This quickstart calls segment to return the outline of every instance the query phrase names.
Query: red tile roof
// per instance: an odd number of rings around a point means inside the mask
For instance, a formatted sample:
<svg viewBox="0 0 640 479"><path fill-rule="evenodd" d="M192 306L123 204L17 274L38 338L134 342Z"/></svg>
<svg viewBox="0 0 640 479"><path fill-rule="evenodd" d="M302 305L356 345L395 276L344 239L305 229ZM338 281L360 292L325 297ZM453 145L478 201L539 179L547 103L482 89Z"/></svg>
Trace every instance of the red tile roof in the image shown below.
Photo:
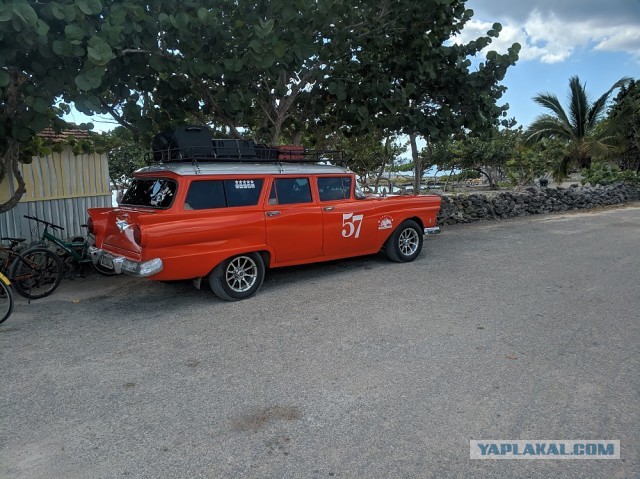
<svg viewBox="0 0 640 479"><path fill-rule="evenodd" d="M53 143L58 143L67 141L68 137L72 136L76 139L87 139L91 136L88 130L76 129L75 128L63 130L59 133L56 133L52 128L46 128L38 134L39 137Z"/></svg>

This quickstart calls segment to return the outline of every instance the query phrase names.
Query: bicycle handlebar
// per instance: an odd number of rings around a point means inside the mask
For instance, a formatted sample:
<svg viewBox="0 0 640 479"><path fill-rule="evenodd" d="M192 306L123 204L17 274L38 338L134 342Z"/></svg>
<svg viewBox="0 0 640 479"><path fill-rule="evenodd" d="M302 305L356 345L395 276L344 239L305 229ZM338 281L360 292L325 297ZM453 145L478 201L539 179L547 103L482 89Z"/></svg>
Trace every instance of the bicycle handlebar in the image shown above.
<svg viewBox="0 0 640 479"><path fill-rule="evenodd" d="M37 222L42 223L54 229L64 230L64 227L48 222L32 216L24 215L24 218L36 221Z"/></svg>

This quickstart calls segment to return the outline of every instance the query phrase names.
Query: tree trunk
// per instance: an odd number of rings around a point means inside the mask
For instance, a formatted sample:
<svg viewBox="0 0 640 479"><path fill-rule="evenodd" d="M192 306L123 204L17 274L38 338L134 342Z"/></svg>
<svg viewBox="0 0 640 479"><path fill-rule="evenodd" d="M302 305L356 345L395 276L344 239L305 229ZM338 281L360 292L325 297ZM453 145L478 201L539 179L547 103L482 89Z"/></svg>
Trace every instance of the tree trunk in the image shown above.
<svg viewBox="0 0 640 479"><path fill-rule="evenodd" d="M6 152L3 156L1 161L3 162L5 169L7 181L11 182L12 180L11 175L17 180L18 186L11 198L5 203L0 205L0 213L8 212L16 206L21 198L26 192L26 186L22 175L19 168L19 146L17 141L9 137L8 142L9 145Z"/></svg>
<svg viewBox="0 0 640 479"><path fill-rule="evenodd" d="M414 195L419 194L420 190L420 185L422 177L423 171L423 166L420 158L416 140L416 134L412 132L409 136L411 148L412 159L414 167Z"/></svg>
<svg viewBox="0 0 640 479"><path fill-rule="evenodd" d="M282 126L284 122L285 118L280 116L279 112L276 112L276 116L273 123L273 130L271 141L271 145L280 145L280 139L282 131Z"/></svg>
<svg viewBox="0 0 640 479"><path fill-rule="evenodd" d="M374 184L375 186L375 191L377 194L380 181L384 173L384 170L389 160L389 152L390 138L387 134L385 141L384 152L384 156L383 161L378 170L376 176Z"/></svg>
<svg viewBox="0 0 640 479"><path fill-rule="evenodd" d="M485 172L484 170L480 169L476 169L480 174L486 177L489 183L489 187L491 190L496 189L495 181L493 177L489 172Z"/></svg>
<svg viewBox="0 0 640 479"><path fill-rule="evenodd" d="M455 164L447 176L447 178L445 181L444 188L443 186L443 191L447 192L448 185L450 178L453 174L453 172L455 169Z"/></svg>

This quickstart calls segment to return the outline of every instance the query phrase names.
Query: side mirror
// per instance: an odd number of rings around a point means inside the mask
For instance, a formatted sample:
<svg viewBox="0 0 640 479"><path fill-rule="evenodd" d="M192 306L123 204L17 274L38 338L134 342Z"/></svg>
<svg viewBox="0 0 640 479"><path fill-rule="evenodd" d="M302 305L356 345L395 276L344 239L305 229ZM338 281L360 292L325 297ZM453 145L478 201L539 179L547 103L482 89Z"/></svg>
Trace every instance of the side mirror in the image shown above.
<svg viewBox="0 0 640 479"><path fill-rule="evenodd" d="M367 198L367 197L364 193L357 191L355 193L355 199L358 200L363 200Z"/></svg>

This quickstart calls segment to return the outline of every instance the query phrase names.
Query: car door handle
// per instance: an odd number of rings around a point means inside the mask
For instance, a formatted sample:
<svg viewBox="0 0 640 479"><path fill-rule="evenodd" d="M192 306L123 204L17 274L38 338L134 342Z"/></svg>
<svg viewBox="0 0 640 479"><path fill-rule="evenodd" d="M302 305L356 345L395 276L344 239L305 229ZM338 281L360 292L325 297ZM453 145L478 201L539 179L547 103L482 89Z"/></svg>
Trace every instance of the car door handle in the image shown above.
<svg viewBox="0 0 640 479"><path fill-rule="evenodd" d="M327 207L323 207L323 210L327 212L335 210L335 206L325 206Z"/></svg>
<svg viewBox="0 0 640 479"><path fill-rule="evenodd" d="M268 211L265 213L267 217L272 217L280 215L282 213L279 211Z"/></svg>

